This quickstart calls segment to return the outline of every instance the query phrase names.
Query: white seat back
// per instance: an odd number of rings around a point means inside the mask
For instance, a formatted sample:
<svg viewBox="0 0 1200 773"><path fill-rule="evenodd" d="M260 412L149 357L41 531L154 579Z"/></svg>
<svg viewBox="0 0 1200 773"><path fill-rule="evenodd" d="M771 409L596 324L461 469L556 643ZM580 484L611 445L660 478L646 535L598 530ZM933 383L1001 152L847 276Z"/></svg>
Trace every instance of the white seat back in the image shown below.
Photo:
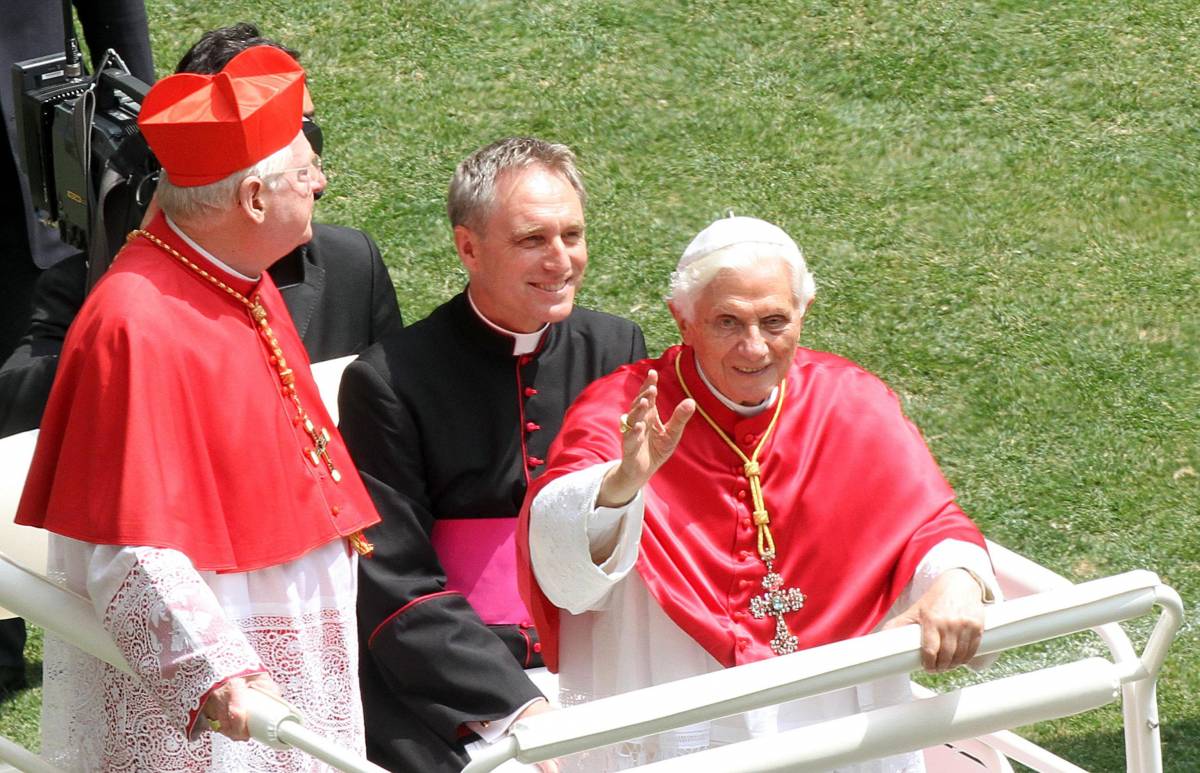
<svg viewBox="0 0 1200 773"><path fill-rule="evenodd" d="M47 533L41 529L16 525L12 522L34 451L38 430L33 430L0 439L0 552L22 566L42 575L46 573ZM9 610L0 607L0 619L15 617Z"/></svg>

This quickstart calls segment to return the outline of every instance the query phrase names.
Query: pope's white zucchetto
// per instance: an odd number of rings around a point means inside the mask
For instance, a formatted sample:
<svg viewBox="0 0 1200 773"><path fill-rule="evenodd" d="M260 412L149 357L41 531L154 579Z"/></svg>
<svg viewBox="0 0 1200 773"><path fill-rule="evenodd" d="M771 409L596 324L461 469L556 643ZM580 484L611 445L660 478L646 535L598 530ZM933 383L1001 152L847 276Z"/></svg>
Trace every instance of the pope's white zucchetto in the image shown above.
<svg viewBox="0 0 1200 773"><path fill-rule="evenodd" d="M682 271L690 265L712 254L732 248L746 247L760 254L760 247L766 247L779 256L804 265L802 252L793 240L778 226L756 218L741 216L729 216L715 221L700 232L685 249L675 271Z"/></svg>

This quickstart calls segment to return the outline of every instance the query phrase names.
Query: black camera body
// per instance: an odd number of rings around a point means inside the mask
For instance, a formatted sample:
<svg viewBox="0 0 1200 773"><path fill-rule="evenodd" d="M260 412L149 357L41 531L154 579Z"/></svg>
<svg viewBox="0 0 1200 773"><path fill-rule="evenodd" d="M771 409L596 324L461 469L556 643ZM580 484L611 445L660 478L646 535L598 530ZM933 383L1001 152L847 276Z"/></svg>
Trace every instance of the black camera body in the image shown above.
<svg viewBox="0 0 1200 773"><path fill-rule="evenodd" d="M159 166L137 128L136 119L149 86L128 73L122 66L104 66L96 75L72 74L81 72L78 64L72 66L65 52L14 63L12 73L16 109L18 154L29 182L32 203L48 222L57 224L61 240L87 252L95 277L107 267L129 229L137 227L153 192ZM110 52L105 61L119 60Z"/></svg>

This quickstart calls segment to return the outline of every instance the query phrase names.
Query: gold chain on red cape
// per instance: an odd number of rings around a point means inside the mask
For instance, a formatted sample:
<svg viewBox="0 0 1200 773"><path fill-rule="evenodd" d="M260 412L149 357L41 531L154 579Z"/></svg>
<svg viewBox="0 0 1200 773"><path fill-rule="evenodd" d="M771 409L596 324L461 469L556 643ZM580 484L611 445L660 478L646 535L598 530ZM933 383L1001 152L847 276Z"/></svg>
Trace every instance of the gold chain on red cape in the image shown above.
<svg viewBox="0 0 1200 773"><path fill-rule="evenodd" d="M784 620L784 614L800 611L804 604L806 596L798 588L783 588L783 577L772 568L776 555L776 547L770 529L770 520L763 496L758 457L776 426L781 413L786 391L786 378L780 382L774 414L761 439L749 457L741 450L694 398L682 375L680 361L684 353L682 348L674 361L675 372L685 395L696 403L696 410L712 429L743 462L744 473L749 482L753 507L753 521L757 528L757 550L766 570L762 583L765 593L750 599L750 611L757 620L769 615L775 616L776 628L775 635L770 644L772 651L779 655L797 651L798 639L789 630Z"/></svg>
<svg viewBox="0 0 1200 773"><path fill-rule="evenodd" d="M263 306L259 295L248 298L195 263L153 234L142 229L135 229L128 234L127 243L141 236L173 257L214 286L238 301L247 308L259 334L266 343L271 354L270 363L275 367L285 397L290 399L297 411L292 423L302 427L314 445L303 450L304 457L316 467L324 463L334 483L340 483L342 477L328 451L330 435L325 427L317 428L308 415L299 398L295 385L295 374L288 366L279 343L270 326L266 310ZM367 555L373 551L373 546L359 530L346 538L360 555Z"/></svg>

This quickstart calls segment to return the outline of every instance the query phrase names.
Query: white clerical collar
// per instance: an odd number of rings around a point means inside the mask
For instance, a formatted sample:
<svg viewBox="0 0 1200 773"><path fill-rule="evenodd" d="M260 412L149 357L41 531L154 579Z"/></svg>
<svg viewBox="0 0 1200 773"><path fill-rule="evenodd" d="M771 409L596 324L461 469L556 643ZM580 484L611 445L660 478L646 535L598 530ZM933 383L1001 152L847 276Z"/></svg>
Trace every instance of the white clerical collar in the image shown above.
<svg viewBox="0 0 1200 773"><path fill-rule="evenodd" d="M543 334L548 327L548 323L538 330L530 333L520 333L511 331L497 325L490 320L481 312L472 299L469 286L466 294L471 307L477 316L490 328L513 339L513 355L516 356L530 353L536 350Z"/></svg>
<svg viewBox="0 0 1200 773"><path fill-rule="evenodd" d="M253 277L247 276L236 270L209 252L197 243L185 233L173 222L171 218L164 213L165 220L169 227L190 247L207 260L224 271L238 278L244 279L249 282L257 282L259 277Z"/></svg>
<svg viewBox="0 0 1200 773"><path fill-rule="evenodd" d="M733 402L714 387L705 375L697 359L695 363L697 372L704 384L709 390L720 402L731 410L743 416L754 416L772 407L777 399L779 389L777 385L764 401L756 405L746 406Z"/></svg>

